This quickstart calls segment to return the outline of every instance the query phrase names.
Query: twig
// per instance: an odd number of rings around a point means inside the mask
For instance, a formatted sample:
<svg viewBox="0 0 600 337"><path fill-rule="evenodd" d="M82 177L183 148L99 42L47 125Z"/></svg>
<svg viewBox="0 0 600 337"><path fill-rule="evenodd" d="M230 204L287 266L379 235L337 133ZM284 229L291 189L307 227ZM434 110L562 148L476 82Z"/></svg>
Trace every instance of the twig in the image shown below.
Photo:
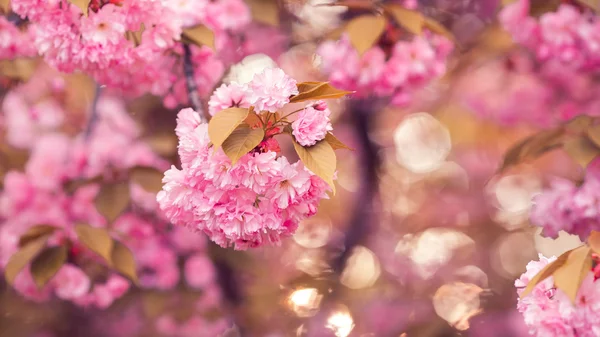
<svg viewBox="0 0 600 337"><path fill-rule="evenodd" d="M194 76L194 66L193 66L191 49L190 45L183 43L184 53L184 58L183 67L186 83L187 91L190 103L196 112L200 115L202 122L206 123L208 119L204 110L198 92L198 88Z"/></svg>
<svg viewBox="0 0 600 337"><path fill-rule="evenodd" d="M87 141L88 140L98 119L98 109L97 107L99 98L101 94L102 88L99 84L96 84L96 87L93 101L92 103L90 116L87 123L86 128L84 132L84 137Z"/></svg>

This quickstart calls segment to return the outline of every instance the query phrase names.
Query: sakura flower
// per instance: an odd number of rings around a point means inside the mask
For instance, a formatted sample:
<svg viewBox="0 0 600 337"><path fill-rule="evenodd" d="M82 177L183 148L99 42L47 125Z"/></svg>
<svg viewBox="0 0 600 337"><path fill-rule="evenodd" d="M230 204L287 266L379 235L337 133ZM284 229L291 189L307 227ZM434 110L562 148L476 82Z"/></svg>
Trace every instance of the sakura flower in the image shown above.
<svg viewBox="0 0 600 337"><path fill-rule="evenodd" d="M236 107L246 108L250 106L248 99L248 90L246 86L235 83L228 84L223 84L218 88L214 92L210 98L209 103L208 101L210 115L214 115L220 111L227 108Z"/></svg>
<svg viewBox="0 0 600 337"><path fill-rule="evenodd" d="M56 288L55 292L58 297L62 299L77 299L87 294L90 288L91 282L88 276L79 268L70 264L65 264L58 272L52 280L52 281Z"/></svg>
<svg viewBox="0 0 600 337"><path fill-rule="evenodd" d="M292 124L292 133L298 143L303 146L311 146L324 139L328 132L334 130L329 119L330 112L328 109L318 110L311 106L309 106L299 112L296 120Z"/></svg>
<svg viewBox="0 0 600 337"><path fill-rule="evenodd" d="M260 73L255 75L253 79L249 84L251 91L249 102L256 108L256 111L264 111L275 112L289 102L290 96L298 94L298 90L296 85L296 81L284 73L283 69L277 68L267 68Z"/></svg>

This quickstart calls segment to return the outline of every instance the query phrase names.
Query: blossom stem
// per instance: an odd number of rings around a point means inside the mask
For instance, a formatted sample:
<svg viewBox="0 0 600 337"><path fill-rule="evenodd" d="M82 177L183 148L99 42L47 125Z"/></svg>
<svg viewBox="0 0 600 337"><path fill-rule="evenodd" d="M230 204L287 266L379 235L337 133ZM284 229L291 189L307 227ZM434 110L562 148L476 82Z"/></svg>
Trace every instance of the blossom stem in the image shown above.
<svg viewBox="0 0 600 337"><path fill-rule="evenodd" d="M98 84L96 84L96 87L93 101L91 107L91 112L84 133L84 137L87 141L88 140L98 120L98 101L102 91L102 87Z"/></svg>
<svg viewBox="0 0 600 337"><path fill-rule="evenodd" d="M184 56L183 67L186 83L187 91L190 103L195 111L199 114L203 123L206 123L208 119L204 110L198 92L198 88L194 76L194 68L192 60L192 56L191 47L187 44L184 43L183 46L184 52Z"/></svg>

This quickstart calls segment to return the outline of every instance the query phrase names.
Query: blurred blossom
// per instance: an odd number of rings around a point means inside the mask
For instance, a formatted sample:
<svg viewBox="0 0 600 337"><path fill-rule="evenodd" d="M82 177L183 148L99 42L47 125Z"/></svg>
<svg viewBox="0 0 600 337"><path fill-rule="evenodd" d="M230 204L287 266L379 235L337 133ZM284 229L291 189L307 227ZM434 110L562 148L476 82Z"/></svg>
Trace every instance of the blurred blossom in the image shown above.
<svg viewBox="0 0 600 337"><path fill-rule="evenodd" d="M530 234L522 232L516 232L514 233L510 233L500 237L495 243L491 253L492 262L492 266L497 273L507 278L512 279L522 273L525 265L537 255L533 243L533 239Z"/></svg>
<svg viewBox="0 0 600 337"><path fill-rule="evenodd" d="M433 298L433 304L436 313L450 324L459 330L467 330L469 327L469 319L481 312L479 296L483 289L473 284L457 282L450 284L446 284L440 287L436 292Z"/></svg>
<svg viewBox="0 0 600 337"><path fill-rule="evenodd" d="M296 243L306 248L318 248L326 245L332 231L332 227L331 220L327 217L318 216L316 217L308 218L302 221L293 237Z"/></svg>
<svg viewBox="0 0 600 337"><path fill-rule="evenodd" d="M394 133L394 140L396 148L396 153L398 162L405 167L415 173L423 173L430 172L440 167L449 153L451 146L451 141L449 131L438 121L428 113L415 113L406 117L396 129Z"/></svg>
<svg viewBox="0 0 600 337"><path fill-rule="evenodd" d="M461 281L474 284L482 288L488 288L488 277L486 273L478 267L474 265L468 265L459 268L455 270L453 274L453 278Z"/></svg>
<svg viewBox="0 0 600 337"><path fill-rule="evenodd" d="M306 288L295 290L289 297L289 302L292 309L298 316L303 317L307 317L314 316L317 312L319 308L323 295L319 294L318 290L314 288Z"/></svg>
<svg viewBox="0 0 600 337"><path fill-rule="evenodd" d="M527 222L532 203L533 196L541 191L542 185L540 178L536 175L531 173L521 173L523 174L508 175L501 178L489 187L488 185L488 193L492 194L498 209L493 216L496 222L508 230L514 230L524 226Z"/></svg>
<svg viewBox="0 0 600 337"><path fill-rule="evenodd" d="M372 251L365 247L362 246L358 246L354 248L352 253L348 260L341 276L340 282L347 287L353 289L359 289L372 286L377 280L380 274L381 270L378 258Z"/></svg>
<svg viewBox="0 0 600 337"><path fill-rule="evenodd" d="M330 269L330 267L324 258L322 251L316 250L307 250L298 257L296 261L296 268L301 271L307 274L312 276L316 276Z"/></svg>
<svg viewBox="0 0 600 337"><path fill-rule="evenodd" d="M246 57L243 60L236 64L232 65L229 71L223 81L227 83L235 82L239 84L245 84L251 81L255 74L261 73L264 69L277 67L275 61L265 54L254 54Z"/></svg>
<svg viewBox="0 0 600 337"><path fill-rule="evenodd" d="M452 258L457 251L462 250L472 251L474 248L474 241L468 236L461 232L444 228L431 228L423 232L415 238L407 237L410 241L403 240L399 242L396 248L396 252L410 257L415 266L415 269L420 278L427 279L431 277Z"/></svg>
<svg viewBox="0 0 600 337"><path fill-rule="evenodd" d="M499 181L495 183L493 187L499 207L509 212L518 213L528 211L532 204L532 197L541 190L541 182L538 176L533 174L520 174L516 175L510 175L502 177Z"/></svg>
<svg viewBox="0 0 600 337"><path fill-rule="evenodd" d="M352 317L350 313L346 310L341 310L333 313L328 317L326 327L334 332L336 337L346 337L350 334L353 329L355 325Z"/></svg>
<svg viewBox="0 0 600 337"><path fill-rule="evenodd" d="M343 6L327 6L336 1L329 0L308 0L296 14L301 23L298 25L296 33L308 38L319 36L336 27L340 24L340 15L347 11L347 7Z"/></svg>

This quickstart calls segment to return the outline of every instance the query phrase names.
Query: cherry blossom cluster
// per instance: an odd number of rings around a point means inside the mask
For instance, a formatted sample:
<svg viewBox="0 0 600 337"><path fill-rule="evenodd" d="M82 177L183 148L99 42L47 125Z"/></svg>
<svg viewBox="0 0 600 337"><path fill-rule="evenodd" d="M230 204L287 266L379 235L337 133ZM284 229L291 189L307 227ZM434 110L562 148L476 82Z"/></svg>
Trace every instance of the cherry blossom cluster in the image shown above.
<svg viewBox="0 0 600 337"><path fill-rule="evenodd" d="M539 61L551 64L554 68L588 71L598 70L600 65L600 53L598 53L600 25L600 21L591 13L582 11L570 4L561 4L556 12L543 13L538 20L530 15L530 0L519 0L504 8L499 15L500 21L516 42L531 51Z"/></svg>
<svg viewBox="0 0 600 337"><path fill-rule="evenodd" d="M554 281L552 276L536 285L532 292L519 300L517 308L524 317L525 323L529 328L530 334L540 337L564 336L568 337L583 336L597 336L600 332L600 323L597 319L600 309L598 305L600 298L600 284L591 269L588 276L584 278L574 304L564 292L553 287ZM527 265L525 273L514 283L520 295L528 283L543 267L554 261L556 257L546 258L540 254L539 261L532 261Z"/></svg>
<svg viewBox="0 0 600 337"><path fill-rule="evenodd" d="M599 162L595 161L587 167L584 183L580 186L576 186L573 182L555 177L550 189L544 191L535 197L530 217L532 223L543 228L543 234L549 237L556 238L561 230L571 234L578 235L582 241L585 241L592 231L600 231L600 214L599 210L600 190L600 179Z"/></svg>
<svg viewBox="0 0 600 337"><path fill-rule="evenodd" d="M328 187L327 183L304 167L301 162L291 163L284 156L278 156L279 142L273 137L283 131L278 121L266 121L264 126L267 130L260 144L243 156L234 165L222 149L215 149L211 143L207 124L201 123L198 113L189 108L179 111L176 132L179 139L179 154L181 161L181 169L173 167L165 173L163 190L156 196L161 207L172 223L205 233L215 242L224 247L234 245L236 249L245 249L266 244L279 244L281 239L293 234L301 220L316 213L319 201L327 196ZM290 101L290 96L298 94L298 89L295 81L278 68L267 68L246 84L233 83L219 87L209 101L210 113L215 116L219 111L232 107L253 107L255 111L271 112L273 116ZM320 101L300 109L297 119L290 125L296 141L303 146L310 146L323 139L331 128L326 102Z"/></svg>
<svg viewBox="0 0 600 337"><path fill-rule="evenodd" d="M33 44L33 40L34 36L33 31L26 27L21 28L16 26L5 17L0 15L0 60L5 59L14 59L18 57L30 57L38 54Z"/></svg>
<svg viewBox="0 0 600 337"><path fill-rule="evenodd" d="M131 285L129 280L113 271L79 239L74 229L77 224L87 224L94 227L108 229L111 236L128 246L135 258L141 288L172 290L183 276L190 287L211 293L213 298L219 298L220 292L216 282L215 268L206 254L206 238L188 234L185 228L171 228L158 207L155 195L130 181L132 205L112 223L99 213L94 202L102 185L92 181L70 193L64 187L67 182L101 176L105 180L118 179L127 170L137 166L165 169L168 165L153 152L149 146L139 140L140 130L128 114L123 102L107 95L100 96L97 107L98 118L87 138L82 133L72 138L63 130L74 114L64 104L64 78L45 67L39 70L30 81L15 88L8 93L3 103L5 141L12 146L29 150L30 156L23 172L11 171L5 176L0 194L0 268L4 269L9 260L19 249L19 238L34 226L49 225L57 228L47 241L49 246L68 245L68 260L44 287L40 288L35 284L28 267L24 268L14 280L14 288L26 298L37 301L46 301L53 295L81 306L107 307L127 292Z"/></svg>
<svg viewBox="0 0 600 337"><path fill-rule="evenodd" d="M377 45L369 49L361 56L351 44L346 34L338 41L327 41L320 45L317 52L321 58L321 68L334 86L349 90L356 91L355 97L361 97L372 95L391 98L394 105L403 106L410 103L412 95L415 91L426 86L433 80L444 74L446 70L446 60L453 48L453 43L444 37L427 32L420 36L415 37L411 40L395 42L388 53L383 46Z"/></svg>
<svg viewBox="0 0 600 337"><path fill-rule="evenodd" d="M48 63L63 71L69 72L80 70L91 75L99 82L135 95L148 92L158 95L165 95L181 77L181 37L183 29L199 24L204 24L219 35L226 31L238 31L251 21L249 9L242 0L194 1L179 2L146 0L134 1L92 1L89 6L89 15L85 16L80 8L67 2L52 1L14 0L11 5L14 11L31 22L36 48ZM197 69L195 74L202 94L210 90L223 71L223 65L219 63L208 47L194 48L196 61L204 61L203 73Z"/></svg>
<svg viewBox="0 0 600 337"><path fill-rule="evenodd" d="M549 64L536 65L535 61L528 55L522 51L516 51L509 54L507 58L491 60L480 66L468 70L455 87L458 98L463 102L468 109L478 116L508 126L526 124L541 127L550 127L569 120L579 115L597 116L600 103L600 87L591 73L556 68Z"/></svg>

